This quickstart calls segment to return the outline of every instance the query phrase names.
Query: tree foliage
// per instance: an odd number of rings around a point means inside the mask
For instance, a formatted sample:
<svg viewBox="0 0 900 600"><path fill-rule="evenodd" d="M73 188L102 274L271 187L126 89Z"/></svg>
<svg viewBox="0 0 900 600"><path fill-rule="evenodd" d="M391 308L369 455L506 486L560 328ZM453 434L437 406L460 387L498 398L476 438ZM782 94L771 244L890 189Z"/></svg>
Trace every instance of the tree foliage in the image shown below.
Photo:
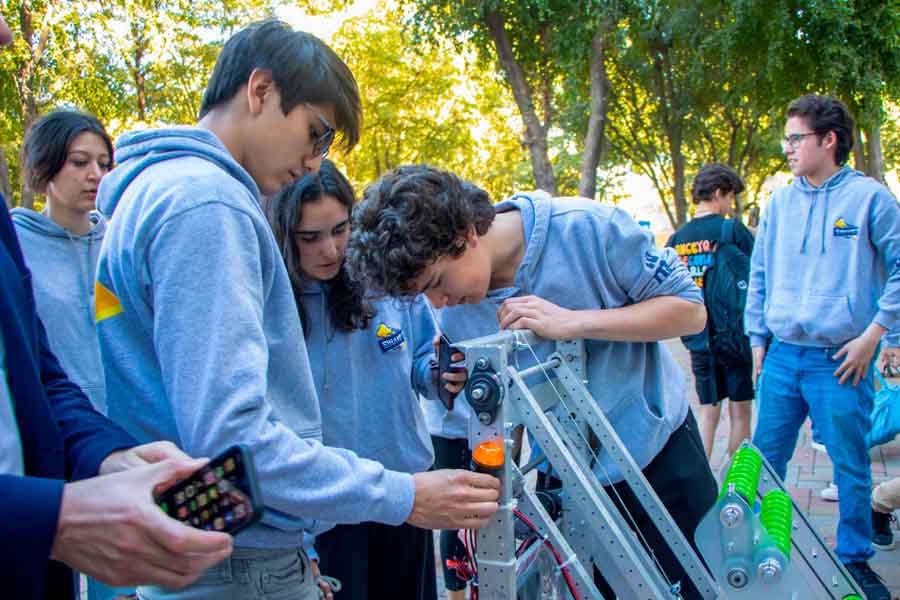
<svg viewBox="0 0 900 600"><path fill-rule="evenodd" d="M579 2L479 0L409 0L418 33L430 37L443 36L478 49L484 63L502 73L514 94L518 86L529 94L515 94L523 118L537 187L570 191L575 156L587 156L591 98L591 39L602 41L608 114L597 114L605 125L598 146L609 149L599 162L602 172L620 164L645 175L653 182L673 227L685 221L688 212L687 187L691 175L708 161L729 163L748 180L751 202L757 202L764 180L785 166L778 142L788 101L806 92L833 93L846 101L860 122L860 147L855 164L875 177L883 177L882 135L895 136L894 123L885 117L898 99L900 52L898 0L636 0ZM491 16L498 13L513 58L525 76L517 81L491 24ZM544 118L530 127L529 111ZM542 138L546 151L534 141Z"/></svg>
<svg viewBox="0 0 900 600"><path fill-rule="evenodd" d="M224 38L236 28L252 20L271 15L277 3L270 0L107 0L102 2L85 0L11 0L4 14L15 35L13 48L0 54L0 122L3 134L0 146L0 186L7 198L30 207L34 200L31 191L19 184L18 152L24 132L39 115L60 106L76 107L96 114L114 135L130 127L167 123L190 123L195 119L206 80Z"/></svg>
<svg viewBox="0 0 900 600"><path fill-rule="evenodd" d="M396 27L402 16L393 10L381 10L347 21L334 37L333 45L355 74L362 94L365 127L359 146L341 159L346 171L359 188L363 183L372 181L389 169L408 163L426 163L453 171L479 184L497 197L503 197L522 182L522 170L527 164L519 138L509 121L517 122L508 94L493 72L475 69L473 56L455 53L448 46L414 44L406 31Z"/></svg>
<svg viewBox="0 0 900 600"><path fill-rule="evenodd" d="M833 93L847 102L858 121L855 166L878 179L900 162L900 0L383 0L371 12L347 20L330 41L357 75L363 95L365 129L357 150L339 158L358 187L400 163L425 162L453 170L483 186L499 199L517 188L538 187L563 195L604 196L625 169L650 178L673 227L685 221L691 208L686 195L694 172L708 162L730 163L748 181L747 203L759 202L765 180L785 167L779 144L787 102L805 92ZM41 114L61 104L94 112L115 136L130 127L194 121L207 75L226 36L247 22L273 13L279 6L302 5L309 15L354 8L351 0L7 0L2 10L16 37L13 48L0 54L0 191L15 203L32 204L32 194L20 184L18 152L25 129Z"/></svg>

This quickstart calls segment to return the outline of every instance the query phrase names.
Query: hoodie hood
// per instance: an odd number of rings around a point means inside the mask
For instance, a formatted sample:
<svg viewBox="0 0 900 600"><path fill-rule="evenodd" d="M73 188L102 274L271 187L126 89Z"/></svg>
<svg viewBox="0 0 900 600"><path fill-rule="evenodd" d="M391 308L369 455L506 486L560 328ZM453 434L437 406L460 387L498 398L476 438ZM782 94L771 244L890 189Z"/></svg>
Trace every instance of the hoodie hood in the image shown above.
<svg viewBox="0 0 900 600"><path fill-rule="evenodd" d="M92 211L89 217L92 223L92 227L87 233L80 235L75 234L67 230L58 224L43 212L39 212L25 208L20 207L10 210L13 221L18 228L40 235L68 240L82 240L98 242L102 239L106 229L106 221L98 211Z"/></svg>
<svg viewBox="0 0 900 600"><path fill-rule="evenodd" d="M821 218L818 224L820 231L820 241L819 254L826 254L825 242L829 218L829 198L842 188L848 186L858 177L866 177L863 173L845 166L840 169L818 187L811 184L806 177L802 176L795 179L792 184L793 188L805 197L808 203L801 247L801 253L807 253L807 244L817 215L820 214Z"/></svg>
<svg viewBox="0 0 900 600"><path fill-rule="evenodd" d="M145 169L160 162L191 156L202 158L217 165L242 184L256 198L260 197L259 190L249 173L235 161L221 141L210 131L194 127L176 127L171 128L129 132L120 137L116 146L117 167L100 182L105 193L98 194L98 207L101 213L108 218L112 216L125 190L134 179Z"/></svg>
<svg viewBox="0 0 900 600"><path fill-rule="evenodd" d="M525 245L525 252L516 272L513 288L492 290L488 297L499 302L515 295L527 294L534 275L536 266L545 249L549 232L552 212L551 196L543 191L539 190L533 192L517 194L506 200L497 204L495 210L499 213L515 210L519 210L522 222Z"/></svg>

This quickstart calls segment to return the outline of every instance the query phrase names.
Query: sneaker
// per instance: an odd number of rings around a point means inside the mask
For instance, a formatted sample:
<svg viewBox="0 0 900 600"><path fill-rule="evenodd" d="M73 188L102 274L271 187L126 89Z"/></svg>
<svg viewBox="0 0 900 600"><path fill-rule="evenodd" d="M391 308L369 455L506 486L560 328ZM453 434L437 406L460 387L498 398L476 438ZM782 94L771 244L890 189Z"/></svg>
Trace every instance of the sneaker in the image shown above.
<svg viewBox="0 0 900 600"><path fill-rule="evenodd" d="M837 486L832 482L830 482L827 487L823 488L819 493L820 498L826 501L831 502L839 502L839 495Z"/></svg>
<svg viewBox="0 0 900 600"><path fill-rule="evenodd" d="M847 563L845 566L850 574L859 586L867 600L891 600L891 596L881 577L870 568L868 562Z"/></svg>
<svg viewBox="0 0 900 600"><path fill-rule="evenodd" d="M872 546L880 550L890 550L894 548L895 544L891 526L892 522L896 521L896 517L891 513L884 513L872 510Z"/></svg>

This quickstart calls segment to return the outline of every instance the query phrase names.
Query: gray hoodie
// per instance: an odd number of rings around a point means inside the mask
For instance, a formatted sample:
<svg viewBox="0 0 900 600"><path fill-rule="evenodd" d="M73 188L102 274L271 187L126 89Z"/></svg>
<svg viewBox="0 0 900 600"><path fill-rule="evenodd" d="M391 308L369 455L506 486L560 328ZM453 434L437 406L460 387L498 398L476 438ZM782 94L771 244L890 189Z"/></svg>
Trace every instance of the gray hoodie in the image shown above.
<svg viewBox="0 0 900 600"><path fill-rule="evenodd" d="M93 212L90 217L93 223L91 230L83 235L74 235L44 214L23 208L14 208L11 214L32 279L37 311L46 329L51 348L71 380L82 388L97 410L106 413L104 377L93 314L94 276L102 240L106 231L106 222L99 213Z"/></svg>
<svg viewBox="0 0 900 600"><path fill-rule="evenodd" d="M753 346L765 346L773 336L782 341L803 346L837 347L858 336L874 321L888 330L884 340L892 347L900 346L900 207L887 189L875 180L845 166L818 187L813 186L803 177L796 178L791 185L775 192L761 219L753 251L744 325Z"/></svg>
<svg viewBox="0 0 900 600"><path fill-rule="evenodd" d="M97 321L106 374L110 416L140 440L169 439L194 456L212 456L241 441L252 450L267 511L261 523L240 534L235 543L241 547L286 549L300 545L304 533L320 533L332 522L353 523L365 520L401 524L411 512L414 496L413 476L385 469L380 463L360 458L351 451L322 446L320 412L298 312L283 259L259 203L259 190L248 173L233 159L221 142L209 131L188 127L128 133L120 139L115 150L119 166L101 182L97 206L112 217L98 266Z"/></svg>
<svg viewBox="0 0 900 600"><path fill-rule="evenodd" d="M657 249L651 235L618 208L580 199L552 199L543 192L517 195L496 205L497 212L520 211L527 248L511 287L491 290L484 303L444 308L438 312L439 327L455 342L498 332L497 309L508 297L534 295L571 310L618 308L660 296L674 296L702 305L701 292L672 248ZM588 388L640 468L646 467L664 447L673 431L685 421L689 407L683 372L660 342L629 342L586 340ZM465 437L471 410L461 396L449 414L440 403L424 404L431 433L445 438ZM530 352L518 352L510 363L525 369L554 351L554 343L545 340ZM594 471L603 483L621 481L622 475L609 457L602 453Z"/></svg>

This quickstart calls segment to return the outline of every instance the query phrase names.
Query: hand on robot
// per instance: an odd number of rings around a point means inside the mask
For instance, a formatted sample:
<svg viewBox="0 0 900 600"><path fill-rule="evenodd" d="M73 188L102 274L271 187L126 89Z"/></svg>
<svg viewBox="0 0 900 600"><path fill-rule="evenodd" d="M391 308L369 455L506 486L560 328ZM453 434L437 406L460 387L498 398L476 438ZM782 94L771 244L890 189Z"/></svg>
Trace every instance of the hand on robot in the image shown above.
<svg viewBox="0 0 900 600"><path fill-rule="evenodd" d="M559 340L571 340L579 337L579 332L573 330L573 317L576 311L562 308L538 296L530 295L519 297L513 297L504 301L498 311L497 316L501 329L508 329L512 330L525 329L533 331L537 335L546 339Z"/></svg>
<svg viewBox="0 0 900 600"><path fill-rule="evenodd" d="M438 372L438 361L434 360L432 364L432 375L435 385L442 384L446 390L450 392L454 397L460 393L465 387L468 377L468 370L464 368L454 368L442 374L442 382L437 382ZM465 360L465 355L461 352L457 350L451 354L450 361L451 364L459 363ZM439 350L441 341L443 334L439 333L435 335L432 343L436 358L439 354Z"/></svg>
<svg viewBox="0 0 900 600"><path fill-rule="evenodd" d="M414 474L415 496L413 508L406 522L418 527L428 529L479 529L485 525L498 508L500 483L498 479L490 475L463 470L445 469Z"/></svg>

